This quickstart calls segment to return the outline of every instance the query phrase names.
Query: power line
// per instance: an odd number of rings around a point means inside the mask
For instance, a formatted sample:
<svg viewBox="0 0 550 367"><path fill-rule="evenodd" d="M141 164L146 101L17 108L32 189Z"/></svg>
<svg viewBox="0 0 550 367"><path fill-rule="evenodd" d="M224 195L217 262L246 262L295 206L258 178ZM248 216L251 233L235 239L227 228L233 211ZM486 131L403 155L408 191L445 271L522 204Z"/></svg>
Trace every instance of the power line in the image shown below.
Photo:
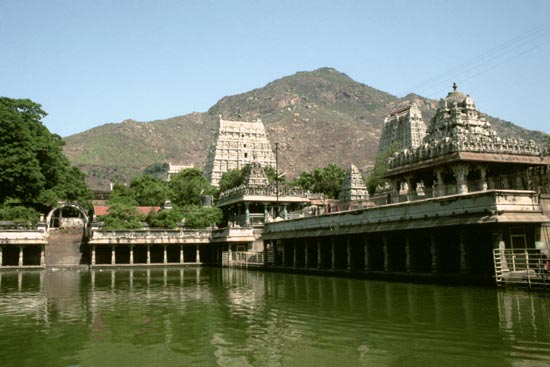
<svg viewBox="0 0 550 367"><path fill-rule="evenodd" d="M447 90L450 83L454 81L462 82L471 79L512 60L535 50L550 42L550 23L544 23L530 30L496 46L456 66L451 67L422 82L406 91L403 95L411 91L418 94L428 97L441 95L441 91Z"/></svg>

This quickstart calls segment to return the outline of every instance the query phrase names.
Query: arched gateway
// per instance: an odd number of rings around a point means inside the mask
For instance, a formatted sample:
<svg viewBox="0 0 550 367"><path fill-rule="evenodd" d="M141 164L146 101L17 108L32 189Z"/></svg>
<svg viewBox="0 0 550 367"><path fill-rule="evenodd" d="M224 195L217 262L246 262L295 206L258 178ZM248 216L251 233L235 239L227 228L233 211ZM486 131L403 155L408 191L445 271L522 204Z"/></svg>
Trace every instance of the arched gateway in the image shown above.
<svg viewBox="0 0 550 367"><path fill-rule="evenodd" d="M65 201L60 203L48 213L45 221L47 234L47 244L45 250L45 263L47 267L74 267L86 264L87 260L85 255L84 246L89 236L89 216L87 211L80 203L76 202Z"/></svg>
<svg viewBox="0 0 550 367"><path fill-rule="evenodd" d="M46 226L47 230L53 229L80 228L87 229L89 222L89 216L85 208L78 202L67 201L63 202L59 202L58 205L49 212L46 218Z"/></svg>

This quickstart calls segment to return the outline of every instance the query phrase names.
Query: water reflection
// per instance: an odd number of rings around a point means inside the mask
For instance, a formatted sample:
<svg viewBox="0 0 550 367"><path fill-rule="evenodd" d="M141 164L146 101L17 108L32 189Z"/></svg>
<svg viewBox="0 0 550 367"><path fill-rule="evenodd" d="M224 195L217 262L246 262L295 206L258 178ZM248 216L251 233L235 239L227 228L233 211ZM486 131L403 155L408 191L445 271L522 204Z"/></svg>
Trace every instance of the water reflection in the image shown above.
<svg viewBox="0 0 550 367"><path fill-rule="evenodd" d="M550 363L550 299L547 294L482 288L450 287L365 281L361 280L243 271L235 269L184 268L136 269L85 272L61 271L0 272L0 360L19 365L31 364L40 359L42 365L122 365L149 366L156 365L283 366L287 365L392 366L445 365L524 366Z"/></svg>

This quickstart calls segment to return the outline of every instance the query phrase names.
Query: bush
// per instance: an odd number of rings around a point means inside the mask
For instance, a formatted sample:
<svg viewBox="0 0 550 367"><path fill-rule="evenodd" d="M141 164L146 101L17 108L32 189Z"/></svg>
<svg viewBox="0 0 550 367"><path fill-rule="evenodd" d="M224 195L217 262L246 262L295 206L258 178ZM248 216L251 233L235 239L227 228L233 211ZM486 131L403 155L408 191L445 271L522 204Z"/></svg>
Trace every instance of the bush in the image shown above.
<svg viewBox="0 0 550 367"><path fill-rule="evenodd" d="M176 229L178 225L182 221L183 217L182 213L176 208L166 209L162 210L157 213L153 211L150 212L145 221L153 228Z"/></svg>
<svg viewBox="0 0 550 367"><path fill-rule="evenodd" d="M27 207L20 205L12 205L11 206L9 202L0 207L0 220L7 220L12 221L15 225L29 227L34 227L36 226L40 216L38 212L34 208Z"/></svg>
<svg viewBox="0 0 550 367"><path fill-rule="evenodd" d="M191 209L184 214L185 220L185 227L190 228L206 228L215 225L220 222L223 218L223 213L219 208L211 207L201 207L199 208Z"/></svg>

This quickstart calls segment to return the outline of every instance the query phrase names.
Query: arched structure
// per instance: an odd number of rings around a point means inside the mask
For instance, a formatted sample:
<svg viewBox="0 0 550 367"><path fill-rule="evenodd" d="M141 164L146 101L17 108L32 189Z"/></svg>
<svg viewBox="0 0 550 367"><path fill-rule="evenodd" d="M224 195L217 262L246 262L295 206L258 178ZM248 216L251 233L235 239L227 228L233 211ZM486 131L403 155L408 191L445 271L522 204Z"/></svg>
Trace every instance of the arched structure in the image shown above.
<svg viewBox="0 0 550 367"><path fill-rule="evenodd" d="M64 209L69 208L76 210L78 214L78 218L82 220L82 225L85 231L87 229L89 221L89 216L85 208L81 204L77 202L68 201L58 202L58 205L49 212L46 218L46 229L48 230L51 228L63 228L64 223L68 222L63 220L62 214ZM54 214L59 211L59 216ZM73 216L68 218L74 218Z"/></svg>

